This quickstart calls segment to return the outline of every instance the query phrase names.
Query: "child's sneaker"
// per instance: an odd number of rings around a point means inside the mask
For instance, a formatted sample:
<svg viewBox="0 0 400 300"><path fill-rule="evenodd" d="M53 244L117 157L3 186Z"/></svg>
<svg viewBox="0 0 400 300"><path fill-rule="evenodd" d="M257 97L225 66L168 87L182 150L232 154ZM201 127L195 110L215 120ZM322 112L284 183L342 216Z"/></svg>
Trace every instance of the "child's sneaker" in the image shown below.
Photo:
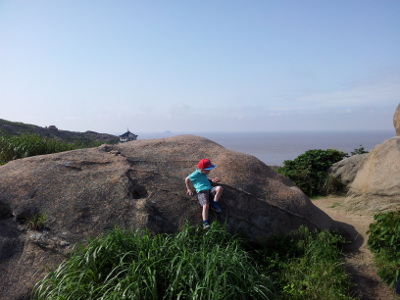
<svg viewBox="0 0 400 300"><path fill-rule="evenodd" d="M208 222L209 221L203 221L203 229L208 229L210 226Z"/></svg>
<svg viewBox="0 0 400 300"><path fill-rule="evenodd" d="M213 201L210 203L211 208L216 212L218 213L222 211L222 210L218 204L217 202Z"/></svg>

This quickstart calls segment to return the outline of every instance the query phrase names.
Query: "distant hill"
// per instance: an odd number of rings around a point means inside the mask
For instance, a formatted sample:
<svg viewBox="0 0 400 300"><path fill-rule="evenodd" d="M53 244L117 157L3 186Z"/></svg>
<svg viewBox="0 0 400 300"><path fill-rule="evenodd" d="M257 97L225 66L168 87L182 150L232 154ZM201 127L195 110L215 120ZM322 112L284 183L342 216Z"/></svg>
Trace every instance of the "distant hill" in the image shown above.
<svg viewBox="0 0 400 300"><path fill-rule="evenodd" d="M97 142L111 144L115 144L119 142L119 137L114 135L102 133L98 133L93 131L79 132L68 131L64 130L60 130L54 125L44 128L39 126L17 122L13 122L1 119L0 120L0 135L2 134L11 135L9 136L24 134L37 134L41 136L55 139L63 141L69 143L77 143L87 145Z"/></svg>

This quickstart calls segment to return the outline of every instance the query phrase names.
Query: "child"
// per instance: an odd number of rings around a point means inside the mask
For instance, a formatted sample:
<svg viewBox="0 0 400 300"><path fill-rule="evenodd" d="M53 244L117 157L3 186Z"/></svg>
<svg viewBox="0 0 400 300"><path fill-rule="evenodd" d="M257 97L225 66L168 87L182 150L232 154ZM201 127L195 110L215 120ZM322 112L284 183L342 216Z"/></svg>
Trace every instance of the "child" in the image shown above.
<svg viewBox="0 0 400 300"><path fill-rule="evenodd" d="M208 179L208 175L213 168L215 168L215 164L214 166L209 159L201 159L197 166L198 168L185 179L186 186L188 195L194 195L192 188L191 190L190 182L195 189L197 193L199 202L202 207L203 228L206 229L210 227L208 221L208 217L209 205L217 212L221 212L221 208L219 207L218 202L222 194L223 189L222 186L218 186L212 187L210 182L219 182L219 178L212 179ZM210 202L210 195L214 196L214 201Z"/></svg>

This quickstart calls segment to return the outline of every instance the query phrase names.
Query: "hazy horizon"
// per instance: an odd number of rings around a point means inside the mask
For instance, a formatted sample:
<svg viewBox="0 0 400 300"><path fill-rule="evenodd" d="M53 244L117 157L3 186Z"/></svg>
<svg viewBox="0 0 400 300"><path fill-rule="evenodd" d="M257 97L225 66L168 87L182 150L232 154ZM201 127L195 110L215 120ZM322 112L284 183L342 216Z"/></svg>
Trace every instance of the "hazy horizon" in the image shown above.
<svg viewBox="0 0 400 300"><path fill-rule="evenodd" d="M295 132L301 133L312 132L310 133L339 132L392 132L396 135L396 132L393 125L392 129L332 129L312 129L308 130L300 129L289 130L285 129L281 130L277 129L273 130L241 130L209 131L172 131L168 130L158 131L138 131L131 128L126 128L120 131L108 131L102 132L96 131L98 133L104 133L114 135L120 135L124 133L128 130L136 134L146 134L163 135L188 134L194 134L211 133L215 134L224 133L232 134L237 133L297 133ZM85 130L73 130L66 128L61 128L55 124L51 124L43 126L36 124L28 123L23 121L13 120L9 120L3 119L3 120L16 123L22 123L27 125L31 125L38 126L44 128L51 126L56 126L58 130L67 131L83 132L90 131L95 131L89 129Z"/></svg>
<svg viewBox="0 0 400 300"><path fill-rule="evenodd" d="M249 134L254 133L280 133L284 134L299 133L369 133L367 132L376 133L387 133L392 132L395 137L396 133L393 125L392 129L346 129L348 130L340 129L314 129L306 130L302 129L286 130L288 129L282 130L277 129L275 130L241 130L209 131L172 131L168 130L160 131L138 131L131 128L127 128L123 130L119 131L103 131L105 132L95 131L95 132L103 134L109 134L118 136L124 133L128 130L135 134L139 135L139 140L141 135L150 136L165 137L184 134L191 134L195 135L208 134L224 134L247 133ZM67 131L79 132L94 131L89 129L85 130L73 130L66 128L61 128L56 125L58 124L51 124L44 126L39 125L15 120L10 120L2 119L10 122L20 123L37 126L44 128L51 126L56 126L58 130Z"/></svg>

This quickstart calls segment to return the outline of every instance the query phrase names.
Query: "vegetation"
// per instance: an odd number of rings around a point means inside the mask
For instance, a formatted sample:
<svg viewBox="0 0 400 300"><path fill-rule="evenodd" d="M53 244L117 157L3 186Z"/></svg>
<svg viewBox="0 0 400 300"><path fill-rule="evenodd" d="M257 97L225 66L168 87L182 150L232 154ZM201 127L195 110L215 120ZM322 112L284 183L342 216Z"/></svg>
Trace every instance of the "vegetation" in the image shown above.
<svg viewBox="0 0 400 300"><path fill-rule="evenodd" d="M354 156L355 155L368 153L369 152L364 150L366 149L361 145L360 144L360 148L355 148L354 151L352 151L350 156Z"/></svg>
<svg viewBox="0 0 400 300"><path fill-rule="evenodd" d="M338 150L332 149L324 150L316 149L314 150L309 150L299 156L293 160L288 160L284 161L283 166L274 169L279 173L291 180L309 197L321 196L329 194L342 193L345 189L345 185L337 178L328 173L328 169L335 163L349 156L348 154ZM353 150L350 156L361 154L368 153L361 144L360 147Z"/></svg>
<svg viewBox="0 0 400 300"><path fill-rule="evenodd" d="M400 211L392 211L375 215L374 218L375 222L371 224L368 231L369 235L368 244L373 254L378 270L378 274L385 283L392 287L395 285L400 275Z"/></svg>
<svg viewBox="0 0 400 300"><path fill-rule="evenodd" d="M27 220L27 225L29 229L34 230L41 230L45 227L47 220L47 214L36 214Z"/></svg>
<svg viewBox="0 0 400 300"><path fill-rule="evenodd" d="M285 160L283 167L278 168L277 171L295 183L306 195L310 196L325 195L341 182L335 182L333 177L328 177L327 170L335 163L341 160L348 155L344 152L333 149L323 150L317 149L315 150L309 150L299 156L293 160ZM340 189L340 185L336 187Z"/></svg>
<svg viewBox="0 0 400 300"><path fill-rule="evenodd" d="M66 261L56 270L50 273L37 287L37 299L222 299L268 299L271 294L268 287L272 284L269 279L260 273L249 254L240 247L239 240L228 233L220 226L214 225L211 230L205 232L188 226L175 236L169 235L160 235L152 236L147 232L140 232L132 233L119 230L115 230L106 236L91 241L87 247L80 247L73 256Z"/></svg>
<svg viewBox="0 0 400 300"><path fill-rule="evenodd" d="M210 229L205 231L198 228L187 226L176 235L151 235L147 232L132 232L115 229L106 235L97 238L89 242L87 246L79 246L71 257L64 261L56 270L52 271L35 286L34 299L281 299L353 299L348 296L348 282L341 261L341 254L337 246L344 241L342 237L325 231L318 233L301 228L291 236L271 238L263 247L251 246L236 236L229 234L223 226L213 222Z"/></svg>
<svg viewBox="0 0 400 300"><path fill-rule="evenodd" d="M85 147L84 145L76 143L75 144L71 144L61 141L40 136L36 134L20 134L22 135L8 136L4 135L0 136L0 166L12 160L33 156L54 153L72 150ZM92 143L92 147L100 144L98 143Z"/></svg>
<svg viewBox="0 0 400 300"><path fill-rule="evenodd" d="M349 294L350 284L342 260L341 246L346 242L342 236L328 231L313 232L303 226L288 236L272 237L267 242L267 246L261 251L266 269L266 272L272 276L278 285L281 299L353 299Z"/></svg>

